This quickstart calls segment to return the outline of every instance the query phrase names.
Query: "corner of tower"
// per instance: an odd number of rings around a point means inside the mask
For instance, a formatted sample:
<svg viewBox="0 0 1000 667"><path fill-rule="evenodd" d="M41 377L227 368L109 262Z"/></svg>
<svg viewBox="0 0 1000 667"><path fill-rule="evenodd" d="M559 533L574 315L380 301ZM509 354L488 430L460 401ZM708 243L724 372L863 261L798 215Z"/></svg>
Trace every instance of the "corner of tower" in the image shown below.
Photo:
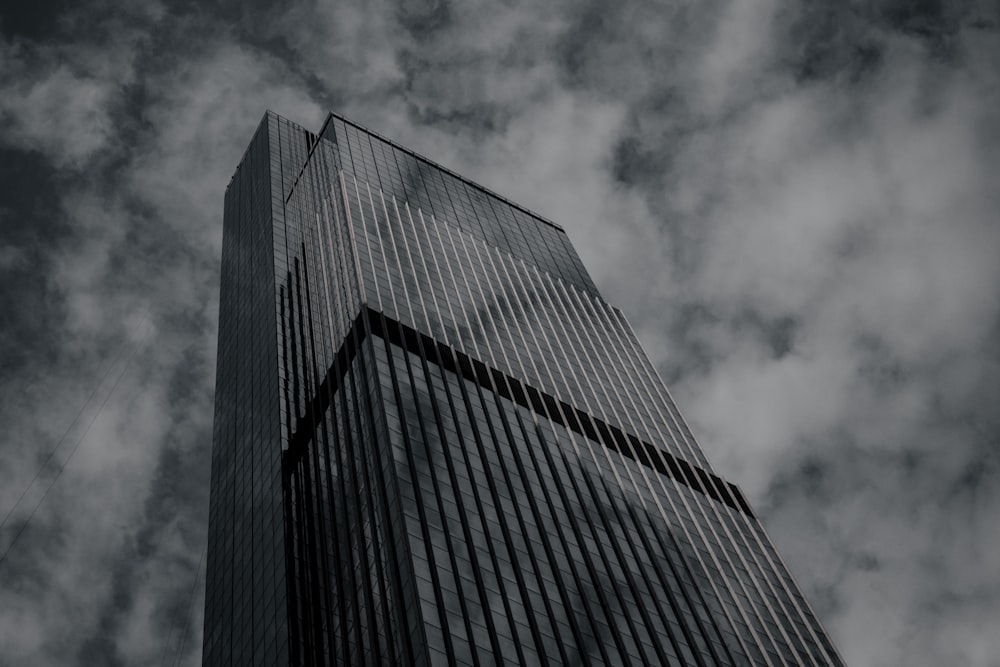
<svg viewBox="0 0 1000 667"><path fill-rule="evenodd" d="M337 115L331 111L328 111L327 115L322 125L317 134L322 137L333 119L337 117Z"/></svg>

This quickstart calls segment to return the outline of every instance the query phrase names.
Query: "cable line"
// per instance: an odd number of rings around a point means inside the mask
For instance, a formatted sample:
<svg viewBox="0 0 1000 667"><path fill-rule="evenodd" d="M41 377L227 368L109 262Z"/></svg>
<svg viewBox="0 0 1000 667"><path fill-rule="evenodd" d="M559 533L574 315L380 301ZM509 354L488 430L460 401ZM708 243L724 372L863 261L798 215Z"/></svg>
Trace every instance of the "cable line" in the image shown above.
<svg viewBox="0 0 1000 667"><path fill-rule="evenodd" d="M51 461L91 402L99 389L104 383L111 371L117 364L127 346L123 343L119 348L114 360L106 368L100 380L94 387L90 394L64 432L38 469L30 483L26 486L13 506L9 509L0 525L0 533L10 519ZM148 308L140 321L133 330L133 336L138 331L145 321L149 313Z"/></svg>
<svg viewBox="0 0 1000 667"><path fill-rule="evenodd" d="M202 550L188 602L184 610L186 616L190 617L195 599L202 566L207 550L207 543L205 549ZM191 632L181 634L180 644L171 661L171 665L179 664L184 649L186 648L187 640ZM160 662L162 667L169 651L170 640L173 634L173 630L177 623L172 624L166 640Z"/></svg>
<svg viewBox="0 0 1000 667"><path fill-rule="evenodd" d="M105 397L97 411L90 420L85 431L76 442L69 455L59 468L59 469L17 533L0 558L0 564L2 564L30 523L38 509L44 501L50 491L58 480L86 437L97 418L102 413L110 398L129 369L133 360L147 333L148 329L136 342L129 357L111 389Z"/></svg>

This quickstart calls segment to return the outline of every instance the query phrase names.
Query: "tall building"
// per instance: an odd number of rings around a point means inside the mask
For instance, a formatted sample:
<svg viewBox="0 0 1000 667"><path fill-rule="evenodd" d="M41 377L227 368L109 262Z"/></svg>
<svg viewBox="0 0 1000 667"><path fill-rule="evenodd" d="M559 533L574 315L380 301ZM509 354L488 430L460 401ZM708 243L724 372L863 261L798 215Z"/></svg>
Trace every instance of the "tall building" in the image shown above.
<svg viewBox="0 0 1000 667"><path fill-rule="evenodd" d="M317 135L269 112L261 122L226 192L204 644L204 665L448 664L837 665L842 661L737 487L714 473L622 313L604 301L561 227L335 114Z"/></svg>

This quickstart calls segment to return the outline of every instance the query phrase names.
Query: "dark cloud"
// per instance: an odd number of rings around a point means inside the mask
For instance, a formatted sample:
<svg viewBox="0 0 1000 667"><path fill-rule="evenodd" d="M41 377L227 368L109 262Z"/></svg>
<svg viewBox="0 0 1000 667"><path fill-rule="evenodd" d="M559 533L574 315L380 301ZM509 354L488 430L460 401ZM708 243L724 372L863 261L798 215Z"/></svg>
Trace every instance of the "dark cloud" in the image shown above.
<svg viewBox="0 0 1000 667"><path fill-rule="evenodd" d="M415 2L399 2L396 9L396 16L402 26L412 35L419 40L433 39L436 33L450 23L452 19L451 3L446 0L419 0Z"/></svg>
<svg viewBox="0 0 1000 667"><path fill-rule="evenodd" d="M57 200L46 193L59 190L60 176L43 157L34 153L14 149L0 150L0 179L7 194L0 206L0 280L7 287L0 292L0 350L6 351L0 357L0 375L7 377L19 376L25 371L29 358L54 354L58 348L58 332L62 317L61 303L48 280L51 262L45 250L47 245L69 235L69 227ZM13 391L14 387L4 385L4 389Z"/></svg>
<svg viewBox="0 0 1000 667"><path fill-rule="evenodd" d="M858 8L846 3L808 2L780 15L780 29L782 33L778 62L779 66L786 68L799 80L805 82L835 78L849 82L856 80L877 69L881 63L886 45L877 35L875 27L859 13Z"/></svg>
<svg viewBox="0 0 1000 667"><path fill-rule="evenodd" d="M37 2L25 3L6 3L0 10L0 28L5 34L32 39L43 39L49 37L57 27L61 18L71 9L74 3L64 0L41 0Z"/></svg>

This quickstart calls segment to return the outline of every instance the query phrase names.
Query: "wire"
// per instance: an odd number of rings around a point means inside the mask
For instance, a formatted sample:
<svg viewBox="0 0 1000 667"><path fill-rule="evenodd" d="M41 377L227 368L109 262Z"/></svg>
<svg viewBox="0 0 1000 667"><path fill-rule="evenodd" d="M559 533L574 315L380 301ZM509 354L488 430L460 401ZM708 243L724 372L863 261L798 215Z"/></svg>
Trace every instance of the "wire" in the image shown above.
<svg viewBox="0 0 1000 667"><path fill-rule="evenodd" d="M201 553L200 559L197 567L188 602L184 611L186 616L190 617L196 596L200 574L207 550L207 543L205 548ZM190 632L184 632L181 636L179 645L174 657L171 661L171 665L178 665L186 647ZM170 639L173 634L173 630L177 623L173 623L167 637L160 663L162 667L163 662L167 655L169 648Z"/></svg>
<svg viewBox="0 0 1000 667"><path fill-rule="evenodd" d="M59 469L17 533L0 558L0 564L2 564L30 523L38 509L60 477L89 432L94 423L105 407L108 401L131 366L131 363L135 356L149 329L147 329L134 346L129 357L111 389L103 400L100 407L90 420L85 431L72 448L69 455L59 468Z"/></svg>
<svg viewBox="0 0 1000 667"><path fill-rule="evenodd" d="M123 343L119 348L115 358L107 367L100 380L94 387L90 394L64 432L38 469L30 483L26 486L13 506L9 509L0 525L0 532L6 526L8 521L49 464L77 422L90 404L99 389L104 383L111 371L117 364L127 346ZM131 335L135 335L148 317L149 313L148 308L133 331Z"/></svg>

